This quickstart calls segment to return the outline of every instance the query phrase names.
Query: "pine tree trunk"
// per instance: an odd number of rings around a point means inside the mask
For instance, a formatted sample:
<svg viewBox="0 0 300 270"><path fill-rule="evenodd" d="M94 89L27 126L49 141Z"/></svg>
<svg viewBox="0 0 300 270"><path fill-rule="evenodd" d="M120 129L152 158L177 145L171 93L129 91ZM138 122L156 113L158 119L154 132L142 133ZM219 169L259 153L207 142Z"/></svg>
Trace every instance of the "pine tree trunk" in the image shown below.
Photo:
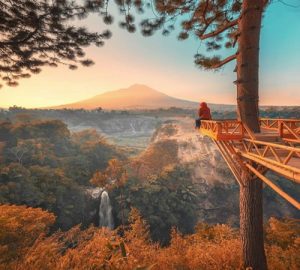
<svg viewBox="0 0 300 270"><path fill-rule="evenodd" d="M255 132L259 132L260 130L258 120L259 113L258 102L258 83L259 75L258 77L259 65L259 44L261 23L263 7L263 0L244 0L243 2L241 18L238 25L240 36L239 34L238 43L237 68L237 94L238 114L240 119L247 124L250 129Z"/></svg>
<svg viewBox="0 0 300 270"><path fill-rule="evenodd" d="M261 180L257 179L250 179L246 174L243 177L244 184L240 188L240 230L242 246L243 263L244 268L250 267L254 270L267 270L266 258L264 249L263 228L263 220L262 197L262 184Z"/></svg>
<svg viewBox="0 0 300 270"><path fill-rule="evenodd" d="M237 93L238 115L239 119L243 121L254 132L260 132L259 121L258 94L259 46L260 32L262 15L264 4L264 0L243 0L242 15L238 25L240 35L238 38L237 72ZM242 178L243 183L240 188L240 229L242 245L243 263L245 268L250 266L254 270L267 270L266 258L264 249L263 230L262 186L260 179L252 179L250 175L245 172Z"/></svg>

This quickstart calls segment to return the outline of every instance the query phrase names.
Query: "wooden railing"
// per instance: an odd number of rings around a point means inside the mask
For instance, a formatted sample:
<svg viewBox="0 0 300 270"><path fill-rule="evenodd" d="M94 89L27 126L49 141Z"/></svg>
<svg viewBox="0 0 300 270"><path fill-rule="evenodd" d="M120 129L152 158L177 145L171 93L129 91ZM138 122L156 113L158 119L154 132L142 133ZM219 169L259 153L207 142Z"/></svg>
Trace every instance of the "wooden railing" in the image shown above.
<svg viewBox="0 0 300 270"><path fill-rule="evenodd" d="M278 119L261 118L260 117L259 123L260 121L260 127L264 129L276 131L280 130L279 129L279 123Z"/></svg>
<svg viewBox="0 0 300 270"><path fill-rule="evenodd" d="M285 141L289 142L290 146L284 144L265 141L263 140L270 135L264 133L258 134L253 133L248 127L237 120L227 120L207 121L205 120L201 122L200 132L205 135L208 135L216 141L222 142L231 142L231 145L235 147L236 151L240 153L243 157L249 159L283 175L292 180L300 183L300 149L297 144L300 143L300 120L292 119L261 119L260 121L262 130L263 129L271 130ZM226 148L230 146L229 144Z"/></svg>
<svg viewBox="0 0 300 270"><path fill-rule="evenodd" d="M255 134L250 131L247 126L243 125L241 121L235 120L201 120L201 126L200 131L205 135L207 135L217 140L221 140L225 141L232 140L242 140L245 136L251 139L255 139ZM279 137L285 141L293 143L300 143L300 119L274 119L260 118L260 124L262 131L268 130L278 134Z"/></svg>
<svg viewBox="0 0 300 270"><path fill-rule="evenodd" d="M261 118L260 120L260 124L261 128L265 130L269 130L277 132L281 138L287 141L294 142L299 142L300 144L300 120L298 119L275 119Z"/></svg>
<svg viewBox="0 0 300 270"><path fill-rule="evenodd" d="M201 122L201 126L200 130L204 135L208 135L216 140L220 140L224 141L229 140L241 140L244 136L244 130L243 125L240 121L234 120L202 120Z"/></svg>

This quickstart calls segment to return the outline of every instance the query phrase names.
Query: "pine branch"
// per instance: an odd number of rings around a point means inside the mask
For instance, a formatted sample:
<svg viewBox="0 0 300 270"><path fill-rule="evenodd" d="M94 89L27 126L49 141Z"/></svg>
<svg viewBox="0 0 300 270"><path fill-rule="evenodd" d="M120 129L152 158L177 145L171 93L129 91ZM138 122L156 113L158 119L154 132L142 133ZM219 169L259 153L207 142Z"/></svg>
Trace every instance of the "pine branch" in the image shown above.
<svg viewBox="0 0 300 270"><path fill-rule="evenodd" d="M209 3L209 0L206 0L205 8L204 9L203 14L203 18L206 25L208 24L206 19L206 15Z"/></svg>
<svg viewBox="0 0 300 270"><path fill-rule="evenodd" d="M218 63L214 64L216 65L211 66L211 69L217 69L234 60L235 60L237 55L235 54L233 55L232 55L222 60Z"/></svg>
<svg viewBox="0 0 300 270"><path fill-rule="evenodd" d="M0 46L12 46L26 43L28 41L36 35L41 28L41 24L46 17L52 14L50 13L52 12L47 12L47 13L40 15L36 20L36 26L32 32L29 32L27 36L22 39L18 40L17 40L13 38L11 40L7 41L0 41ZM82 14L87 11L84 8L80 7L75 7L71 8L66 8L64 11L65 14L63 15L67 15L68 18L72 18L76 16L78 16ZM74 11L78 11L78 13L71 13ZM69 15L68 12L71 12Z"/></svg>
<svg viewBox="0 0 300 270"><path fill-rule="evenodd" d="M28 33L28 35L24 38L20 40L13 40L13 39L9 41L0 42L0 46L11 46L25 43L26 42L32 38L39 30L40 29L39 24L32 32Z"/></svg>
<svg viewBox="0 0 300 270"><path fill-rule="evenodd" d="M228 29L238 24L238 19L237 19L235 20L234 20L220 27L214 31L207 34L204 34L199 36L201 40L207 39L218 35Z"/></svg>

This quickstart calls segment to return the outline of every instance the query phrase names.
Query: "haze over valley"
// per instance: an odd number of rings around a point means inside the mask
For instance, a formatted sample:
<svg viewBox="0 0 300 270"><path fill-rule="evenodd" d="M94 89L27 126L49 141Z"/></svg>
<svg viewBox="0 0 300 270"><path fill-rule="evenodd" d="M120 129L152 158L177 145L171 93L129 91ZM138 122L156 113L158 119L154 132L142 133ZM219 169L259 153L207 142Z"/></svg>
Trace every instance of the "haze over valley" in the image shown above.
<svg viewBox="0 0 300 270"><path fill-rule="evenodd" d="M100 225L112 229L122 227L123 222L127 226L132 214L133 209L137 209L142 217L149 226L149 239L164 246L170 244L171 232L174 227L185 237L195 232L195 225L213 229L230 227L235 231L239 226L239 187L215 145L210 138L202 136L194 127L194 120L197 115L198 103L173 99L149 88L136 85L120 91L126 94L114 101L114 93L108 93L106 101L115 105L120 109L107 109L101 99L95 98L88 102L78 103L78 108L70 107L39 109L29 109L13 106L6 110L0 110L0 203L8 204L25 205L50 211L57 216L51 228L66 231L81 223L82 230L94 225L96 231ZM299 212L268 188L264 189L264 219L266 223L270 217L283 218L299 218ZM300 107L268 107L261 110L261 116L289 118L300 116ZM236 118L235 106L211 105L213 119L229 119ZM126 171L126 183L104 184L101 175L121 169ZM272 176L280 186L284 186L286 192L295 197L300 191L298 186L277 176ZM137 91L142 107L135 106L134 95ZM86 109L82 108L84 104L94 105ZM123 103L128 109L116 105ZM214 225L220 223L228 225Z"/></svg>
<svg viewBox="0 0 300 270"><path fill-rule="evenodd" d="M131 169L133 176L146 182L154 176L162 173L166 170L172 170L178 167L186 173L191 185L198 199L196 207L196 222L225 223L238 227L238 186L233 176L227 167L217 148L210 139L199 134L194 128L195 109L179 108L174 107L157 109L129 110L104 110L62 109L28 110L16 107L6 111L2 111L0 116L3 120L10 119L18 125L29 125L44 119L43 121L54 121L51 119L58 119L67 125L68 129L72 132L74 138L82 138L83 142L86 140L93 144L97 143L100 138L104 139L113 149L117 149L132 162ZM265 218L272 216L298 216L297 212L286 202L267 189L267 199L265 203ZM213 110L213 118L232 118L236 117L234 110L225 110ZM292 109L279 110L271 109L263 112L266 116L280 114L286 117L297 112ZM96 210L90 210L91 215L86 220L96 220ZM87 176L82 179L75 180L90 187ZM298 188L291 185L288 189L293 193L297 193ZM113 197L111 199L115 207L119 207ZM95 204L87 202L87 208Z"/></svg>

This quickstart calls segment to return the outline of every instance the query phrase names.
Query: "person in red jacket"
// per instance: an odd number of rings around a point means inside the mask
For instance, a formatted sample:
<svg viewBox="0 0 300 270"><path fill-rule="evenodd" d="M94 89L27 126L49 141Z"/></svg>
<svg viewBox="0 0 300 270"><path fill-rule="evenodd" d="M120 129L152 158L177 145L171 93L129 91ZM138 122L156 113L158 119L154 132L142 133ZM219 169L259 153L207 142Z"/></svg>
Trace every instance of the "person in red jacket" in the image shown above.
<svg viewBox="0 0 300 270"><path fill-rule="evenodd" d="M196 128L200 128L201 124L201 120L211 120L211 113L209 107L208 107L206 102L201 102L200 105L198 112L198 114L199 118L197 119L196 120Z"/></svg>

